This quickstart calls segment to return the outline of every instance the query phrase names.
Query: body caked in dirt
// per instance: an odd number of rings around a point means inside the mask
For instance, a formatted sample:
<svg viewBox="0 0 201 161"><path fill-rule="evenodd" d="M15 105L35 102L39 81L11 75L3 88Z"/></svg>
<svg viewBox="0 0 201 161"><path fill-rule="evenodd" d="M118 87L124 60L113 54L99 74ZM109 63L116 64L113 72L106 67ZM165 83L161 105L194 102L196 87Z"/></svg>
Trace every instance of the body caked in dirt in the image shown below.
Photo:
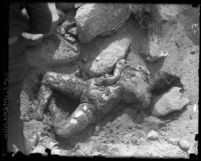
<svg viewBox="0 0 201 161"><path fill-rule="evenodd" d="M43 120L43 113L46 105L48 101L52 94L52 88L59 91L70 97L80 101L79 105L69 118L62 120L58 123L53 123L56 134L63 138L67 138L82 130L92 123L99 117L103 116L110 112L121 102L129 105L133 105L140 110L148 109L151 103L152 97L156 94L160 94L164 92L171 87L175 85L180 80L177 76L169 74L165 72L160 72L153 75L149 73L150 72L141 66L132 66L127 63L125 59L121 59L116 63L116 67L114 68L113 75L107 75L96 78L92 78L85 81L74 74L64 74L52 72L47 72L44 76L42 81L42 85L39 92L39 104L36 111L38 120ZM51 107L50 112L55 118L57 110ZM161 85L157 86L158 82Z"/></svg>

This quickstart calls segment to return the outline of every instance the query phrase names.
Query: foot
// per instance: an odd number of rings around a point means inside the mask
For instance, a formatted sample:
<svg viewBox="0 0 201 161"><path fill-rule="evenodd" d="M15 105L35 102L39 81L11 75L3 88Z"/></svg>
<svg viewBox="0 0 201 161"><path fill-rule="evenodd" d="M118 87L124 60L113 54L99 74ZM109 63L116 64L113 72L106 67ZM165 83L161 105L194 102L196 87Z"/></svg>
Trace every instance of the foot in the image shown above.
<svg viewBox="0 0 201 161"><path fill-rule="evenodd" d="M39 134L35 134L31 135L25 138L25 154L28 154L38 145L39 141Z"/></svg>

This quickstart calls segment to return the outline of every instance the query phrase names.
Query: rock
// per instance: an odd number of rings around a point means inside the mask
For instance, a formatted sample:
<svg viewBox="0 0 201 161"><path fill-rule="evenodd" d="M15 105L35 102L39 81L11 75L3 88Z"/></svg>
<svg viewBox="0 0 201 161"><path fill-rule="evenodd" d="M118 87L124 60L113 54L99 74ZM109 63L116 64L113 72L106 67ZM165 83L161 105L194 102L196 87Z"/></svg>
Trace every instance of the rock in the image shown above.
<svg viewBox="0 0 201 161"><path fill-rule="evenodd" d="M153 116L147 116L149 117L145 117L143 122L143 126L145 126L149 128L150 129L157 130L160 129L163 125L164 127L164 122L160 120L160 119Z"/></svg>
<svg viewBox="0 0 201 161"><path fill-rule="evenodd" d="M168 53L163 51L159 44L158 45L157 41L149 40L147 44L145 43L143 44L141 49L140 52L141 55L146 58L147 61L152 63L153 62L159 59L160 58L164 58L169 55L168 54Z"/></svg>
<svg viewBox="0 0 201 161"><path fill-rule="evenodd" d="M192 54L192 55L196 53L199 53L199 47L197 45L193 45L190 50L190 54Z"/></svg>
<svg viewBox="0 0 201 161"><path fill-rule="evenodd" d="M51 35L45 39L39 44L38 45L28 49L27 51L28 55L28 61L31 66L37 67L41 67L58 65L67 64L78 58L79 54L80 54L79 49L79 44L75 43L76 44L72 44L67 41L59 35L58 34L54 34L52 35Z"/></svg>
<svg viewBox="0 0 201 161"><path fill-rule="evenodd" d="M56 7L65 11L67 11L73 8L74 8L74 3L69 3L61 2L57 2L56 5Z"/></svg>
<svg viewBox="0 0 201 161"><path fill-rule="evenodd" d="M78 28L74 27L70 29L69 30L68 32L74 35L77 35L77 29Z"/></svg>
<svg viewBox="0 0 201 161"><path fill-rule="evenodd" d="M147 138L150 140L156 140L160 137L159 136L158 132L157 132L153 130L152 131L148 133Z"/></svg>
<svg viewBox="0 0 201 161"><path fill-rule="evenodd" d="M174 145L178 145L179 139L180 138L169 138L169 140L168 141Z"/></svg>
<svg viewBox="0 0 201 161"><path fill-rule="evenodd" d="M188 150L190 146L188 142L186 140L180 139L178 143L181 149L187 151Z"/></svg>
<svg viewBox="0 0 201 161"><path fill-rule="evenodd" d="M120 28L129 17L131 13L129 9L129 5L125 4L106 4L98 3L94 4L90 3L91 4L85 4L78 9L76 13L75 20L77 28L78 36L81 42L85 43L89 42L93 39L98 35L103 36L109 35Z"/></svg>
<svg viewBox="0 0 201 161"><path fill-rule="evenodd" d="M157 117L161 117L166 115L172 112L181 110L184 106L188 104L189 102L188 97L187 99L184 95L183 97L181 92L180 94L180 89L182 88L176 87L172 87L169 91L162 95L156 102L153 107L152 114L153 116Z"/></svg>
<svg viewBox="0 0 201 161"><path fill-rule="evenodd" d="M64 39L70 42L71 43L75 43L76 41L76 39L70 35L69 34L65 34L64 37Z"/></svg>
<svg viewBox="0 0 201 161"><path fill-rule="evenodd" d="M117 61L118 60L125 57L129 48L131 41L131 40L127 32L127 28L123 27L117 31L118 32L114 34L109 37L99 37L95 38L92 42L85 44L81 44L81 53L82 59L86 61L85 62L83 68L82 68L85 73L91 78L92 77L96 77L101 76L112 71Z"/></svg>

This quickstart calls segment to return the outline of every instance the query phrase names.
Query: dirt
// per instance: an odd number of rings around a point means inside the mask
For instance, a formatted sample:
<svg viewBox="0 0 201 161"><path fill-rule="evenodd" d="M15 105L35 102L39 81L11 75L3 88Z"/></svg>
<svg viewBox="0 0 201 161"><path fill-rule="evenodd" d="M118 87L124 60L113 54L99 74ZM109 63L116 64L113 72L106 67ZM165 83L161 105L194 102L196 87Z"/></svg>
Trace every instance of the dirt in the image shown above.
<svg viewBox="0 0 201 161"><path fill-rule="evenodd" d="M95 124L90 126L83 131L70 138L66 139L57 138L52 128L51 118L47 110L45 113L45 118L43 122L32 119L34 116L33 112L38 102L37 99L38 87L31 81L29 75L25 81L24 88L21 94L21 105L22 117L25 121L25 134L36 133L40 133L40 141L38 146L34 149L32 153L42 153L43 155L47 155L45 151L46 148L50 149L52 154L68 156L88 156L101 155L109 157L119 157L123 156L130 157L148 157L189 158L189 154L194 152L193 147L195 143L195 134L198 134L198 94L199 90L198 85L199 79L198 75L199 53L199 46L197 50L193 51L193 46L198 45L197 40L198 33L186 32L185 25L191 25L195 23L199 24L198 20L185 23L182 18L179 18L177 28L172 35L168 44L163 44L166 48L169 54L164 60L161 60L149 65L149 69L153 72L160 70L166 71L180 76L185 89L185 95L190 99L191 103L182 110L178 112L172 113L160 119L152 116L148 113L139 112L132 107L122 107L123 105L118 106L109 114ZM67 97L55 92L54 96L56 101L57 106L63 110L64 115L69 115L75 109L79 102L75 102ZM171 142L170 139L184 139L189 142L191 148L187 151L183 151L178 145ZM143 30L137 33L132 41L136 45L132 47L135 53L139 53L139 43L138 39L142 39L142 35L145 35ZM147 140L147 134L152 130L159 132L159 138L156 140ZM134 56L130 54L129 60L130 62L134 61ZM196 104L197 109L194 108Z"/></svg>

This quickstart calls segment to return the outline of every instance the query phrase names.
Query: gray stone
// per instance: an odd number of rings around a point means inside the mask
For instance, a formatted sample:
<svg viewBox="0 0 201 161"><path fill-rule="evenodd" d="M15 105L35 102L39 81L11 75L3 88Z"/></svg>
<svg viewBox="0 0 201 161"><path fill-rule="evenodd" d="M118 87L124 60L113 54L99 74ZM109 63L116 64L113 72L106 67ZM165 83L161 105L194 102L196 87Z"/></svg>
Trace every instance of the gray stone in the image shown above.
<svg viewBox="0 0 201 161"><path fill-rule="evenodd" d="M186 140L180 139L178 143L181 149L187 151L188 150L190 146L188 142Z"/></svg>
<svg viewBox="0 0 201 161"><path fill-rule="evenodd" d="M184 96L182 96L182 93L180 91L181 88L177 87L172 87L169 91L162 95L156 102L153 107L152 115L156 117L159 117L164 116L172 112L180 110L186 105L189 103L189 99Z"/></svg>
<svg viewBox="0 0 201 161"><path fill-rule="evenodd" d="M147 136L148 139L151 140L156 140L160 137L159 136L158 132L157 132L153 130L149 132Z"/></svg>
<svg viewBox="0 0 201 161"><path fill-rule="evenodd" d="M78 38L79 36L80 41L84 43L89 42L97 36L99 35L104 36L109 35L120 28L129 17L131 13L129 9L129 5L125 4L107 4L97 3L95 4L91 3L89 4L85 4L78 9L76 13L75 19L78 33Z"/></svg>
<svg viewBox="0 0 201 161"><path fill-rule="evenodd" d="M74 27L70 29L69 30L68 32L74 35L77 35L77 29L78 28Z"/></svg>
<svg viewBox="0 0 201 161"><path fill-rule="evenodd" d="M95 38L92 42L85 44L81 44L81 54L82 58L85 62L83 68L84 73L88 75L88 77L96 77L101 76L110 72L113 70L115 65L117 61L118 60L125 57L128 50L129 50L129 46L131 42L131 40L127 32L127 30L124 26L119 30L118 29L117 33L113 34L109 37L99 37Z"/></svg>
<svg viewBox="0 0 201 161"><path fill-rule="evenodd" d="M171 144L176 145L178 145L179 139L180 138L169 138L169 140L168 140Z"/></svg>
<svg viewBox="0 0 201 161"><path fill-rule="evenodd" d="M79 44L75 43L76 44L72 44L67 41L59 35L58 34L55 34L51 35L45 39L38 45L28 49L27 51L28 55L28 61L31 66L36 67L41 67L58 65L67 64L78 58L79 54L80 54L79 49Z"/></svg>
<svg viewBox="0 0 201 161"><path fill-rule="evenodd" d="M165 4L161 5L157 5L158 11L160 12L158 12L160 20L160 21L163 20L171 21L175 21L177 20L177 16L179 13L179 9L178 5L172 5L168 4L164 5Z"/></svg>

